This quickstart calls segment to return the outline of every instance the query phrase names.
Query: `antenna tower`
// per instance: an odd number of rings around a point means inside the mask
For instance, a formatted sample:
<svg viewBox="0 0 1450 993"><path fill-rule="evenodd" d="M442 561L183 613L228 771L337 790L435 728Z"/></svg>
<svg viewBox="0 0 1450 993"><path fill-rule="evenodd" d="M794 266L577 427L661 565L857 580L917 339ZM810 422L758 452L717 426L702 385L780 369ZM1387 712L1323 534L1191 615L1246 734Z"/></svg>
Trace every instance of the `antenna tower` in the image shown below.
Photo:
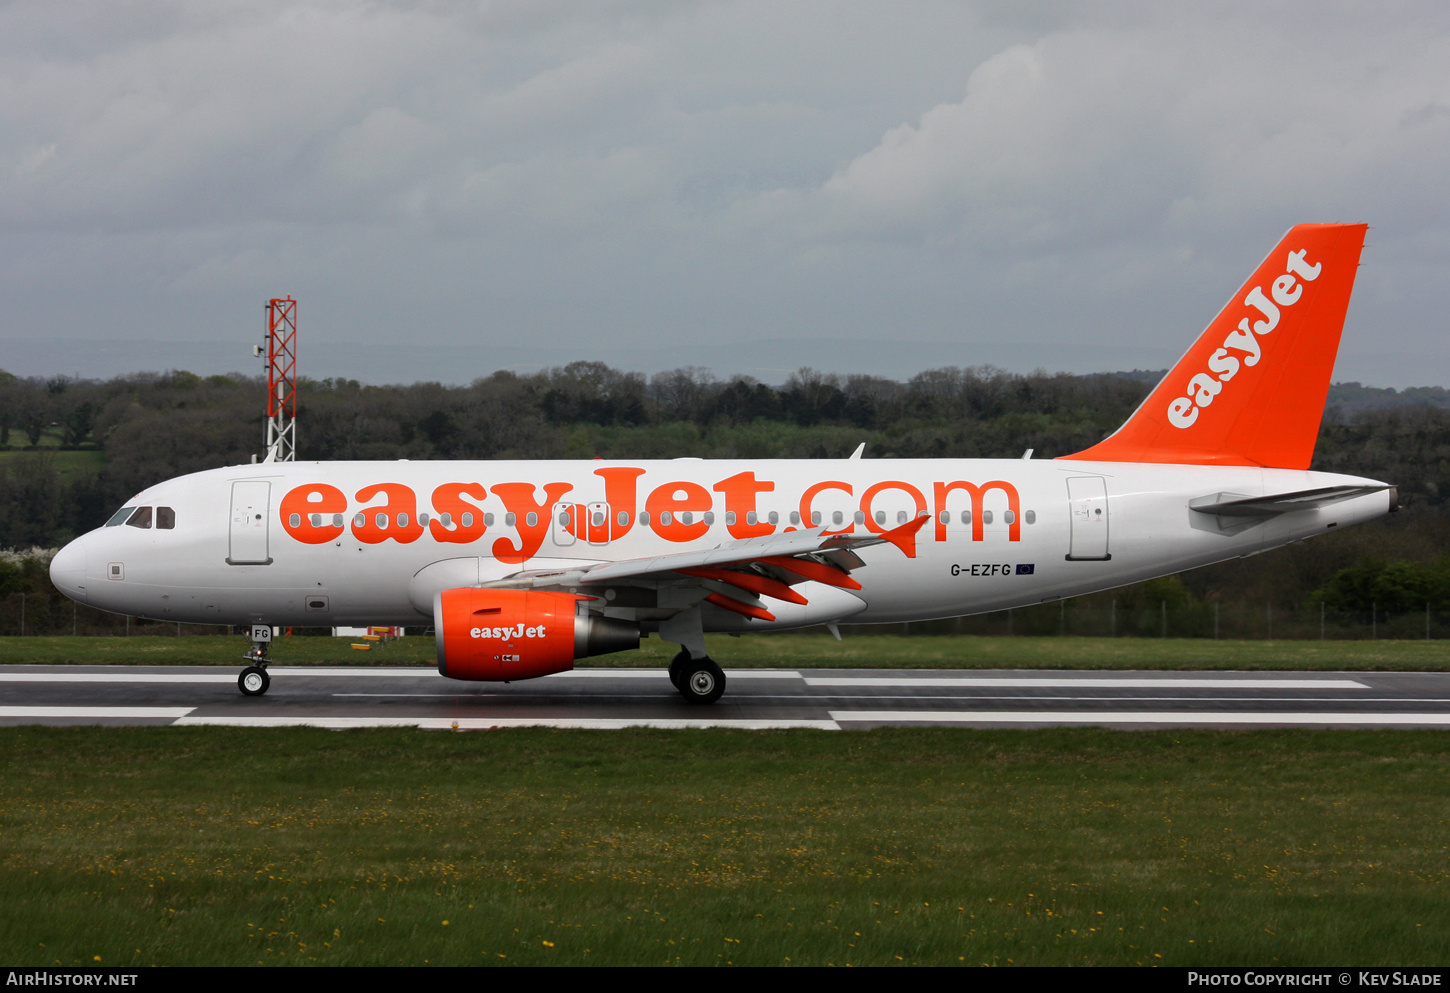
<svg viewBox="0 0 1450 993"><path fill-rule="evenodd" d="M271 299L266 306L267 322L268 416L265 462L288 462L296 459L295 421L297 404L296 383L296 301L289 297Z"/></svg>

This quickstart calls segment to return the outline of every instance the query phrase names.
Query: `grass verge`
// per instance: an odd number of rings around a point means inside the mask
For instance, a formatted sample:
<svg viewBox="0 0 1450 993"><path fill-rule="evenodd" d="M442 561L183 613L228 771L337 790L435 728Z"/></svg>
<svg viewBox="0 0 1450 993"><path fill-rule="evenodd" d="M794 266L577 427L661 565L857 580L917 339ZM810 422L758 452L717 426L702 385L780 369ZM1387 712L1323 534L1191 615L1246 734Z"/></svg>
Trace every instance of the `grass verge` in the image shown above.
<svg viewBox="0 0 1450 993"><path fill-rule="evenodd" d="M707 636L708 651L726 668L774 667L799 668L1215 669L1334 671L1440 671L1450 662L1450 645L1443 641L1234 641L1230 640L1066 637L1014 637L850 634L838 643L829 634L809 632L783 635ZM247 644L242 637L213 636L61 637L0 637L0 663L239 666ZM277 665L436 665L432 637L410 637L368 652L353 650L347 638L299 637L279 639L272 648ZM581 667L664 666L679 648L650 636L639 650L581 660Z"/></svg>
<svg viewBox="0 0 1450 993"><path fill-rule="evenodd" d="M1445 917L1450 736L1429 731L1158 732L883 729L862 734L518 730L464 734L387 730L167 728L0 728L0 961L25 964L962 964L1443 964L1450 955Z"/></svg>

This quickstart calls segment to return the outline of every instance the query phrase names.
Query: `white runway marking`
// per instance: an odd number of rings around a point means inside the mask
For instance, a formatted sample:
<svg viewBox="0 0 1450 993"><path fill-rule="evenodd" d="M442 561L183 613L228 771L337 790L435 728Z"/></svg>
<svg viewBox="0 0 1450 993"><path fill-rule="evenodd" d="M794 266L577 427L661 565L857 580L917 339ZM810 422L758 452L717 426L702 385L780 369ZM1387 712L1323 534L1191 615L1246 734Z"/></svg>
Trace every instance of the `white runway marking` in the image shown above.
<svg viewBox="0 0 1450 993"><path fill-rule="evenodd" d="M163 683L167 684L222 683L236 684L238 673L226 674L212 674L178 673L174 674L77 672L71 673L0 672L0 682L25 683Z"/></svg>
<svg viewBox="0 0 1450 993"><path fill-rule="evenodd" d="M1057 677L833 677L804 677L807 686L872 687L925 687L1030 688L1034 687L1063 688L1077 687L1088 688L1254 689L1369 689L1367 684L1352 679L1301 679L1297 680L1244 678L1235 679L1186 677L1180 678Z"/></svg>
<svg viewBox="0 0 1450 993"><path fill-rule="evenodd" d="M342 677L433 677L442 678L434 667L326 667L292 666L269 664L267 668L270 674L285 674L295 676ZM237 664L240 668L242 664L240 659Z"/></svg>
<svg viewBox="0 0 1450 993"><path fill-rule="evenodd" d="M239 660L236 669L215 673L178 672L174 673L76 672L30 672L0 671L0 683L146 683L171 684L234 683L243 666ZM310 667L270 665L267 670L272 676L344 678L359 677L393 677L443 680L434 668L370 668ZM553 680L580 678L668 679L667 670L662 669L597 669L573 670L542 677ZM801 679L800 672L779 670L726 670L727 678L734 680ZM449 684L467 685L475 681L448 680Z"/></svg>
<svg viewBox="0 0 1450 993"><path fill-rule="evenodd" d="M146 719L181 719L193 711L194 707L169 708L127 707L45 706L0 706L0 718L123 718Z"/></svg>
<svg viewBox="0 0 1450 993"><path fill-rule="evenodd" d="M435 669L419 667L323 667L283 666L274 664L268 667L268 672L273 675L328 677L385 677L444 678ZM666 668L625 669L589 668L570 670L541 677L549 680L613 678L634 679L668 679ZM726 669L728 679L801 679L800 673L793 670L734 670ZM465 683L474 681L450 680L450 683ZM235 682L236 676L227 677Z"/></svg>
<svg viewBox="0 0 1450 993"><path fill-rule="evenodd" d="M836 722L1030 724L1159 724L1326 725L1450 725L1450 713L1363 713L1295 712L1095 711L833 711L829 713Z"/></svg>
<svg viewBox="0 0 1450 993"><path fill-rule="evenodd" d="M305 726L335 729L374 727L416 727L421 729L462 730L535 726L561 728L614 730L630 727L646 727L672 729L707 728L732 728L754 730L806 728L824 730L839 730L839 724L830 720L797 720L610 718L505 718L367 717L265 717L200 716L177 719L174 726L196 726L203 725L257 727Z"/></svg>
<svg viewBox="0 0 1450 993"><path fill-rule="evenodd" d="M650 669L592 669L578 669L553 674L544 678L556 680L574 678L668 678L668 672L666 668ZM800 673L792 670L738 670L724 669L727 679L801 679Z"/></svg>

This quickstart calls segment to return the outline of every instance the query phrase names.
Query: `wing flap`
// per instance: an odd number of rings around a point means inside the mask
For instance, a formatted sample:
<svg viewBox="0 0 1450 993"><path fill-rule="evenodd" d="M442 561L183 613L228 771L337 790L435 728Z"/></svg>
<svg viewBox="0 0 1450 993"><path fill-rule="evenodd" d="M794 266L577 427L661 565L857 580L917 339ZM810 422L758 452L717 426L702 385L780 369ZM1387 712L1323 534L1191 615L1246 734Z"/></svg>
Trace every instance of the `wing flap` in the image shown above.
<svg viewBox="0 0 1450 993"><path fill-rule="evenodd" d="M804 606L808 600L790 587L809 580L848 590L862 588L848 573L866 564L855 550L881 544L892 544L908 555L914 555L916 534L929 519L923 515L888 531L862 535L826 533L823 527L731 542L713 548L561 569L520 572L482 586L497 588L584 588L601 594L606 588L657 583L697 584L698 598L753 618L774 620L764 608L742 603L721 590L728 589L751 599L762 595Z"/></svg>

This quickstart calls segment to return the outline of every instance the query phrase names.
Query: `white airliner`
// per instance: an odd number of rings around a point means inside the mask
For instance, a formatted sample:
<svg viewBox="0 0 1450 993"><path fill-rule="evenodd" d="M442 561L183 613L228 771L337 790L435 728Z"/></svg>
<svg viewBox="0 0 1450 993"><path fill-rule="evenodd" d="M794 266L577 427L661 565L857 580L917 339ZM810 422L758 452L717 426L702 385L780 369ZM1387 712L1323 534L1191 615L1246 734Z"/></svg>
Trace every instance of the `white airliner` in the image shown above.
<svg viewBox="0 0 1450 993"><path fill-rule="evenodd" d="M101 527L62 548L50 567L54 584L76 600L105 610L164 620L249 626L253 645L238 686L248 696L267 692L271 626L433 625L440 673L453 679L508 681L565 671L579 658L632 648L650 631L681 646L669 674L685 701L710 704L721 696L726 677L705 652L704 633L783 630L813 625L909 621L1001 610L1102 590L1262 551L1380 516L1396 507L1395 488L1369 479L1308 471L1366 225L1303 225L1294 227L1121 429L1082 453L1051 460L865 460L798 460L295 462L242 465L187 475L145 489Z"/></svg>

